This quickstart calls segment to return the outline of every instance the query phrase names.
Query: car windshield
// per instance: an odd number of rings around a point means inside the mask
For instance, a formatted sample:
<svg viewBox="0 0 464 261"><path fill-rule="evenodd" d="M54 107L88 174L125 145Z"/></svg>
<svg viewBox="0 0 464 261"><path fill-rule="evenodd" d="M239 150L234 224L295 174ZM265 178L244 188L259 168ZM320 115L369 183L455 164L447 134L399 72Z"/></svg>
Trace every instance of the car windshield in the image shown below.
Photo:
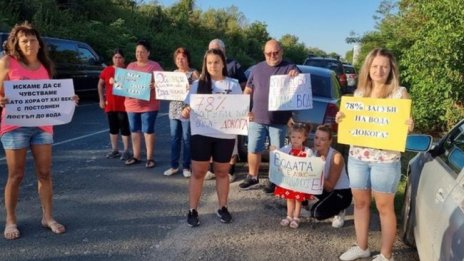
<svg viewBox="0 0 464 261"><path fill-rule="evenodd" d="M344 66L345 73L348 74L354 74L356 73L353 67L349 66Z"/></svg>
<svg viewBox="0 0 464 261"><path fill-rule="evenodd" d="M314 96L330 98L332 97L331 92L330 78L322 77L317 75L311 74L312 96L313 95Z"/></svg>
<svg viewBox="0 0 464 261"><path fill-rule="evenodd" d="M324 60L310 59L305 62L305 65L308 65L318 67L327 68L336 72L337 75L342 74L343 74L343 70L341 66L341 65L334 61L328 60Z"/></svg>

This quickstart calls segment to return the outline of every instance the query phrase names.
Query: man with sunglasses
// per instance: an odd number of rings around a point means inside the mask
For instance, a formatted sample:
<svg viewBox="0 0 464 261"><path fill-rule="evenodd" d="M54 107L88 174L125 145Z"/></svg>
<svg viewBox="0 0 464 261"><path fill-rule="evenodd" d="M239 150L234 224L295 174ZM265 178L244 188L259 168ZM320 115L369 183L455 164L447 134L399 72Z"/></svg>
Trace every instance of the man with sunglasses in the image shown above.
<svg viewBox="0 0 464 261"><path fill-rule="evenodd" d="M244 93L251 95L251 110L249 114L248 139L248 160L249 172L245 180L238 186L242 188L251 188L259 185L259 179L258 177L261 160L261 154L265 149L266 138L269 137L270 143L270 150L276 149L284 146L284 142L287 131L287 125L291 119L292 111L269 111L268 106L270 83L270 77L273 75L283 75L287 74L293 77L298 75L299 71L295 64L283 60L283 51L279 42L273 39L265 43L264 51L265 61L258 63L253 69L247 82ZM275 185L267 181L264 188L264 192L273 193Z"/></svg>

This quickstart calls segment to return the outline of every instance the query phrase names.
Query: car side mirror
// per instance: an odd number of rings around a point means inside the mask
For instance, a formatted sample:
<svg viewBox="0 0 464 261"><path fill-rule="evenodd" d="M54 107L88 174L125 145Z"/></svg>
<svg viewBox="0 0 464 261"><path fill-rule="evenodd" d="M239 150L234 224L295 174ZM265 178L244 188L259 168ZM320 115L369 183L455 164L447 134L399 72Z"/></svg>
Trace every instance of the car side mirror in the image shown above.
<svg viewBox="0 0 464 261"><path fill-rule="evenodd" d="M430 150L432 143L433 139L432 136L423 134L411 134L407 136L406 145L406 149L407 151L418 152L424 152Z"/></svg>

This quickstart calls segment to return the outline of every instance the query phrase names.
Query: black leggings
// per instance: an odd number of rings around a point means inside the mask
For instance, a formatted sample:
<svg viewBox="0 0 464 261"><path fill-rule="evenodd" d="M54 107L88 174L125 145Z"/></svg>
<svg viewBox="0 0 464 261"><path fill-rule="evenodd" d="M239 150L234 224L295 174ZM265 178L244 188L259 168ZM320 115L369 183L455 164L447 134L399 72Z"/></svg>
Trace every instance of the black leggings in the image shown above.
<svg viewBox="0 0 464 261"><path fill-rule="evenodd" d="M336 215L341 211L345 209L350 205L352 200L352 196L351 189L344 189L334 190L330 192L325 191L325 189L321 195L315 195L318 200L311 208L311 216L319 220L323 220L332 217Z"/></svg>
<svg viewBox="0 0 464 261"><path fill-rule="evenodd" d="M130 134L129 126L128 117L126 112L112 111L108 112L107 113L108 122L109 124L110 134L117 135L120 131L122 136L129 136Z"/></svg>

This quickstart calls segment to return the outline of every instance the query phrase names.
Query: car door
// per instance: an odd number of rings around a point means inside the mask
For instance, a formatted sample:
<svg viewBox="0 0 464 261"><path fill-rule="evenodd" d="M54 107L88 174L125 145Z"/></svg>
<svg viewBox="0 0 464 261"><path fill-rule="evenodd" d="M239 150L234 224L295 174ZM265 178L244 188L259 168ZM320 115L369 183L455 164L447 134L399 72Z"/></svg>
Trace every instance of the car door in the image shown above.
<svg viewBox="0 0 464 261"><path fill-rule="evenodd" d="M79 78L80 82L77 84L76 89L83 91L93 91L97 89L98 82L99 80L99 76L104 67L103 66L98 55L94 53L90 46L82 43L78 43L78 48L80 63L80 70L85 77Z"/></svg>
<svg viewBox="0 0 464 261"><path fill-rule="evenodd" d="M445 234L449 235L454 229L450 226L451 222L459 223L456 219L460 213L454 214L458 207L457 202L463 199L457 187L462 178L462 166L460 170L454 166L450 156L455 156L459 154L457 145L464 144L464 136L463 125L459 127L441 143L440 153L432 160L424 165L421 174L416 199L416 225L414 231L418 250L421 260L439 260L442 255L442 249L451 244L446 242L442 245ZM443 251L443 255L447 254Z"/></svg>
<svg viewBox="0 0 464 261"><path fill-rule="evenodd" d="M438 260L464 260L464 168L464 132L461 127L461 132L453 138L449 145L448 153L441 155L442 160L447 163L448 167L458 175L455 186L445 201L443 207L440 212L440 216L434 238L438 241L436 245L440 244L438 255Z"/></svg>
<svg viewBox="0 0 464 261"><path fill-rule="evenodd" d="M457 184L445 202L444 207L441 212L441 217L439 221L440 226L437 227L436 235L436 239L441 241L438 256L438 260L464 260L464 170L461 169ZM464 152L461 151L461 152L464 157Z"/></svg>

